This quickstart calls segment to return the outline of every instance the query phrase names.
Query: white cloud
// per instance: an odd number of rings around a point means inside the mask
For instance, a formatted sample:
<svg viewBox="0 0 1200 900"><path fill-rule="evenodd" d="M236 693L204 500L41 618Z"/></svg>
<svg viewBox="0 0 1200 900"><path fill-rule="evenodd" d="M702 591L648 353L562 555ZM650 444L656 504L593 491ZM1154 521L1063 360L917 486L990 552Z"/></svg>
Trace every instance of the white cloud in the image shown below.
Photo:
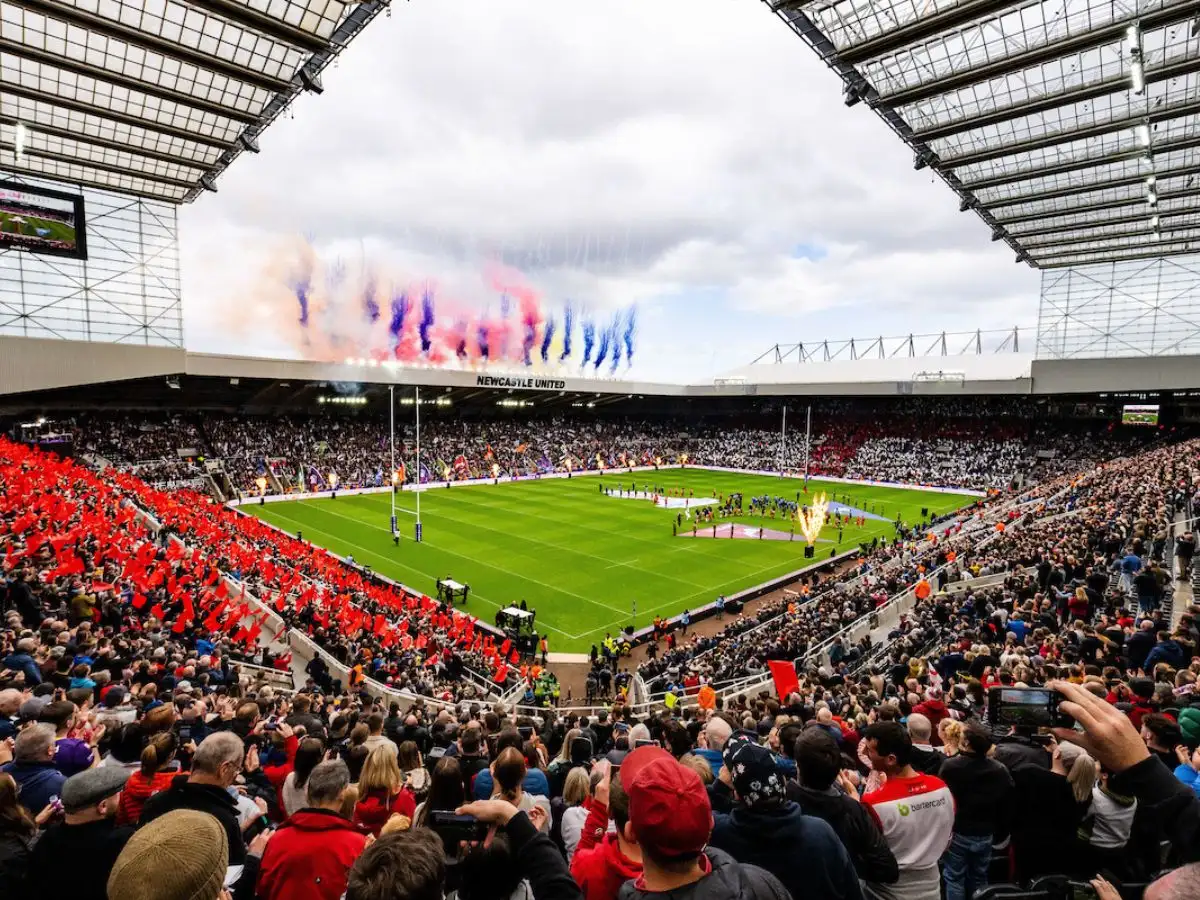
<svg viewBox="0 0 1200 900"><path fill-rule="evenodd" d="M491 298L482 273L496 259L518 267L554 305L566 299L601 310L634 302L658 313L641 317L644 347L667 348L653 357L664 372L687 378L688 365L724 368L746 361L715 346L679 365L669 362L671 328L704 296L708 325L738 347L771 343L774 334L755 334L756 318L821 315L832 336L858 334L870 303L886 307L886 320L935 317L949 328L1028 311L1036 295L1036 274L1016 265L973 214L959 214L955 196L926 172L914 172L906 148L868 109L843 107L838 79L764 6L725 0L620 0L564 8L553 0L463 0L396 5L390 18L379 17L325 75L325 94L301 98L292 117L266 132L259 157L243 156L219 181L220 194L204 197L180 216L188 338L195 349L294 353L296 305L285 279L298 234L310 235L323 255L353 268L365 257L398 282L433 281L465 303L484 304Z"/></svg>

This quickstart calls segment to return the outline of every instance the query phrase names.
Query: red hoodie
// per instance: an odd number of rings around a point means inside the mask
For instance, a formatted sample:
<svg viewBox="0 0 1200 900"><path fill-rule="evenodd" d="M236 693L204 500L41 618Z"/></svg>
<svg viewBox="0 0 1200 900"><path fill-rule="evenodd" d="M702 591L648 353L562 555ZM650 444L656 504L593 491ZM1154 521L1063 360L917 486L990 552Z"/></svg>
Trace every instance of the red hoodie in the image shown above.
<svg viewBox="0 0 1200 900"><path fill-rule="evenodd" d="M255 896L258 900L339 900L346 891L348 871L365 847L367 834L351 822L334 812L320 809L303 809L290 817L278 829L268 844L262 858Z"/></svg>
<svg viewBox="0 0 1200 900"><path fill-rule="evenodd" d="M611 900L617 896L624 882L640 877L642 870L641 864L628 858L621 852L616 834L607 833L608 813L606 806L593 799L588 801L589 813L582 830L580 840L571 864L571 873L580 887L586 900Z"/></svg>

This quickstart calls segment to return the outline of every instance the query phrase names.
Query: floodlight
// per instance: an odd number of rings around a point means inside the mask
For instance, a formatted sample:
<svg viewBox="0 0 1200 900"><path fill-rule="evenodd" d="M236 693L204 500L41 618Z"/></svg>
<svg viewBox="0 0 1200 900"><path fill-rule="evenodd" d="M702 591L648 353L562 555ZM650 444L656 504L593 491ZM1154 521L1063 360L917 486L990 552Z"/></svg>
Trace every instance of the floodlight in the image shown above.
<svg viewBox="0 0 1200 900"><path fill-rule="evenodd" d="M1150 221L1150 225L1153 230L1158 231L1160 222L1160 217L1156 214L1151 217Z"/></svg>
<svg viewBox="0 0 1200 900"><path fill-rule="evenodd" d="M1147 188L1153 189L1156 184L1156 175L1152 173L1153 174L1148 175L1145 181L1146 181Z"/></svg>
<svg viewBox="0 0 1200 900"><path fill-rule="evenodd" d="M1149 190L1147 194L1147 203L1151 206L1155 206L1158 200L1157 193L1153 190Z"/></svg>
<svg viewBox="0 0 1200 900"><path fill-rule="evenodd" d="M1131 67L1131 84L1133 93L1139 96L1144 93L1146 85L1145 73L1140 54L1134 57Z"/></svg>
<svg viewBox="0 0 1200 900"><path fill-rule="evenodd" d="M1151 143L1151 136L1149 126L1145 123L1141 123L1134 127L1135 134L1140 145L1144 147L1149 147Z"/></svg>
<svg viewBox="0 0 1200 900"><path fill-rule="evenodd" d="M14 148L16 161L21 162L23 158L27 137L27 129L23 122L17 122L15 132L15 141Z"/></svg>

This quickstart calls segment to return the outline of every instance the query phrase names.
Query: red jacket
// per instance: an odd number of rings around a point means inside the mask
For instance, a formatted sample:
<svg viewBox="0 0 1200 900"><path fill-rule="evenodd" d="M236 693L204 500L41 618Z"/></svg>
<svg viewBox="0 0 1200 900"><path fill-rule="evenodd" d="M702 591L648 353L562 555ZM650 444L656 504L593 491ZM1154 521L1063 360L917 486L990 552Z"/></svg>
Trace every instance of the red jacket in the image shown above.
<svg viewBox="0 0 1200 900"><path fill-rule="evenodd" d="M626 880L639 878L643 870L640 863L629 859L621 852L616 835L607 833L608 817L607 807L593 799L588 801L589 813L582 830L580 840L571 864L571 873L583 892L585 900L614 900Z"/></svg>
<svg viewBox="0 0 1200 900"><path fill-rule="evenodd" d="M940 746L941 742L938 732L938 727L941 721L950 717L949 711L941 699L928 699L912 708L912 712L924 715L929 719L932 727L932 742L934 746Z"/></svg>
<svg viewBox="0 0 1200 900"><path fill-rule="evenodd" d="M136 824L139 820L145 802L154 794L169 788L174 778L182 773L178 770L163 770L148 778L138 769L129 778L120 792L117 825Z"/></svg>
<svg viewBox="0 0 1200 900"><path fill-rule="evenodd" d="M334 812L318 809L304 809L291 816L282 824L266 847L261 863L255 895L258 900L339 900L346 891L348 871L365 847L367 834L351 822Z"/></svg>
<svg viewBox="0 0 1200 900"><path fill-rule="evenodd" d="M415 799L411 791L406 787L390 798L382 791L371 791L364 795L356 804L353 814L354 823L362 828L369 830L372 834L378 837L383 826L393 814L400 814L412 820L415 814Z"/></svg>

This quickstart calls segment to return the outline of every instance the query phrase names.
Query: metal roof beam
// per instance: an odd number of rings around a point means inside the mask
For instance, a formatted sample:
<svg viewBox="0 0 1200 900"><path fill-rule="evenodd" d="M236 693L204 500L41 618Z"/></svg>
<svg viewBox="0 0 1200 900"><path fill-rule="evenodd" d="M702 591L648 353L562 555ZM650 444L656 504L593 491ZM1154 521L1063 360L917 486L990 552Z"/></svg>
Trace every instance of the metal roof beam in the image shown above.
<svg viewBox="0 0 1200 900"><path fill-rule="evenodd" d="M855 45L841 49L838 55L850 65L857 65L933 38L940 34L958 29L1014 6L1013 0L963 0L956 5L942 12L920 18Z"/></svg>
<svg viewBox="0 0 1200 900"><path fill-rule="evenodd" d="M211 55L79 8L45 0L5 0L11 3L50 18L54 18L110 39L145 48L169 58L175 58L205 70L211 71L273 93L288 89L289 82Z"/></svg>
<svg viewBox="0 0 1200 900"><path fill-rule="evenodd" d="M44 180L58 181L71 186L88 187L153 201L174 205L180 202L180 197L160 195L123 187L102 180L79 179L75 178L67 179L43 171L14 164L0 163L0 171L17 173Z"/></svg>
<svg viewBox="0 0 1200 900"><path fill-rule="evenodd" d="M953 74L884 96L882 100L891 106L902 106L931 98L1097 47L1124 40L1126 31L1133 22L1139 22L1143 33L1183 22L1200 14L1200 0L1189 1L1139 15L1132 15L1104 27L1074 34L1038 47L979 66L961 70Z"/></svg>
<svg viewBox="0 0 1200 900"><path fill-rule="evenodd" d="M1121 205L1136 206L1142 211L1136 214L1129 214L1102 219L1096 219L1083 224L1063 224L1034 228L1018 232L1008 231L1011 236L1021 242L1023 246L1033 246L1027 243L1028 238L1090 228L1097 228L1146 222L1150 216L1144 198L1138 198L1121 204ZM1200 215L1200 209L1181 209L1183 210L1163 211L1155 213L1162 219ZM1056 218L1062 215L1056 213L1042 218ZM1160 206L1166 196L1160 195Z"/></svg>
<svg viewBox="0 0 1200 900"><path fill-rule="evenodd" d="M1081 103L1112 94L1127 92L1130 84L1128 76L1122 74L1090 85L1086 85L1067 91L1042 97L967 118L923 129L915 133L924 140L932 141L1006 121ZM1175 61L1146 71L1145 77L1148 84L1177 78L1200 70L1200 55L1198 57Z"/></svg>
<svg viewBox="0 0 1200 900"><path fill-rule="evenodd" d="M1129 150L1118 151L1101 156L1069 161L1059 164L964 182L964 188L974 192L1035 179L1074 172L1122 162L1134 161L1145 156L1147 150L1152 150L1156 156L1173 152L1192 149L1200 147L1200 135L1172 141L1166 141L1148 148L1139 147Z"/></svg>
<svg viewBox="0 0 1200 900"><path fill-rule="evenodd" d="M261 12L235 0L183 0L188 5L215 14L228 21L308 52L318 52L324 50L329 46L329 42L316 35L282 21L268 14Z"/></svg>
<svg viewBox="0 0 1200 900"><path fill-rule="evenodd" d="M66 58L0 36L0 51L44 65L117 86L189 108L200 110L247 125L257 122L257 115L134 78L84 62Z"/></svg>
<svg viewBox="0 0 1200 900"><path fill-rule="evenodd" d="M79 133L66 129L44 125L23 119L0 115L0 124L16 125L21 122L34 134L42 134L67 140L71 140L81 144L122 152L126 152L149 159L203 171L209 166L206 162L190 158L132 146L123 142Z"/></svg>
<svg viewBox="0 0 1200 900"><path fill-rule="evenodd" d="M999 225L1006 227L1015 224L1053 219L1066 215L1084 214L1146 203L1144 195L1138 194L1127 198L1104 201L1041 212L1020 214L1015 216L997 216L996 220ZM1179 190L1177 191L1158 191L1159 201L1195 197L1195 190ZM1020 240L1020 235L1013 235L1016 239Z"/></svg>
<svg viewBox="0 0 1200 900"><path fill-rule="evenodd" d="M1022 244L1030 254L1035 256L1043 250L1056 247L1068 247L1083 244L1101 244L1105 242L1153 236L1154 231L1149 225L1147 216L1143 221L1148 223L1142 228L1089 236L1064 237L1058 240L1046 241L1035 244ZM1161 236L1165 239L1171 233L1171 229L1160 229ZM1099 247L1084 252L1100 252L1111 248ZM1176 231L1196 231L1195 227L1183 229L1176 229ZM1182 239L1174 238L1175 242ZM1182 238L1185 241L1191 238Z"/></svg>
<svg viewBox="0 0 1200 900"><path fill-rule="evenodd" d="M1110 133L1130 129L1139 124L1156 124L1187 116L1200 114L1200 99L1154 109L1148 114L1140 114L1098 123L1087 127L1057 132L1018 142L950 156L939 155L941 165L954 168L977 164L1018 154L1030 152L1069 142L1088 139ZM1200 69L1200 58L1194 64Z"/></svg>
<svg viewBox="0 0 1200 900"><path fill-rule="evenodd" d="M36 102L42 102L65 109L95 116L132 127L142 128L182 140L223 151L232 145L233 141L226 142L209 135L159 123L155 120L127 114L53 94L27 88L10 82L0 81L0 91ZM32 125L36 131L41 126Z"/></svg>
<svg viewBox="0 0 1200 900"><path fill-rule="evenodd" d="M1200 240L1193 246L1172 249L1165 251L1160 250L1125 254L1106 254L1102 250L1097 258L1083 258L1079 255L1060 257L1055 257L1045 260L1038 260L1034 262L1035 267L1041 269L1064 268L1108 263L1170 258L1175 256L1192 255L1200 252Z"/></svg>
<svg viewBox="0 0 1200 900"><path fill-rule="evenodd" d="M135 169L131 169L101 161L81 159L76 156L37 148L25 147L23 154L31 156L116 174L139 178L190 191L195 183L158 175ZM6 143L0 145L15 152L15 148ZM136 155L136 151L127 151Z"/></svg>
<svg viewBox="0 0 1200 900"><path fill-rule="evenodd" d="M1127 187L1144 183L1150 172L1142 173L1090 184L1078 185L1021 195L1016 195L985 202L981 200L981 205L989 209L1000 207L1017 205L1029 202L1057 199L1082 193L1089 193L1115 187ZM1200 165L1192 165L1166 170L1160 170L1153 173L1159 181L1169 178L1200 174ZM1054 215L1063 214L1074 210L1056 210ZM1047 218L1045 214L1038 218ZM1160 198L1165 195L1159 193Z"/></svg>

